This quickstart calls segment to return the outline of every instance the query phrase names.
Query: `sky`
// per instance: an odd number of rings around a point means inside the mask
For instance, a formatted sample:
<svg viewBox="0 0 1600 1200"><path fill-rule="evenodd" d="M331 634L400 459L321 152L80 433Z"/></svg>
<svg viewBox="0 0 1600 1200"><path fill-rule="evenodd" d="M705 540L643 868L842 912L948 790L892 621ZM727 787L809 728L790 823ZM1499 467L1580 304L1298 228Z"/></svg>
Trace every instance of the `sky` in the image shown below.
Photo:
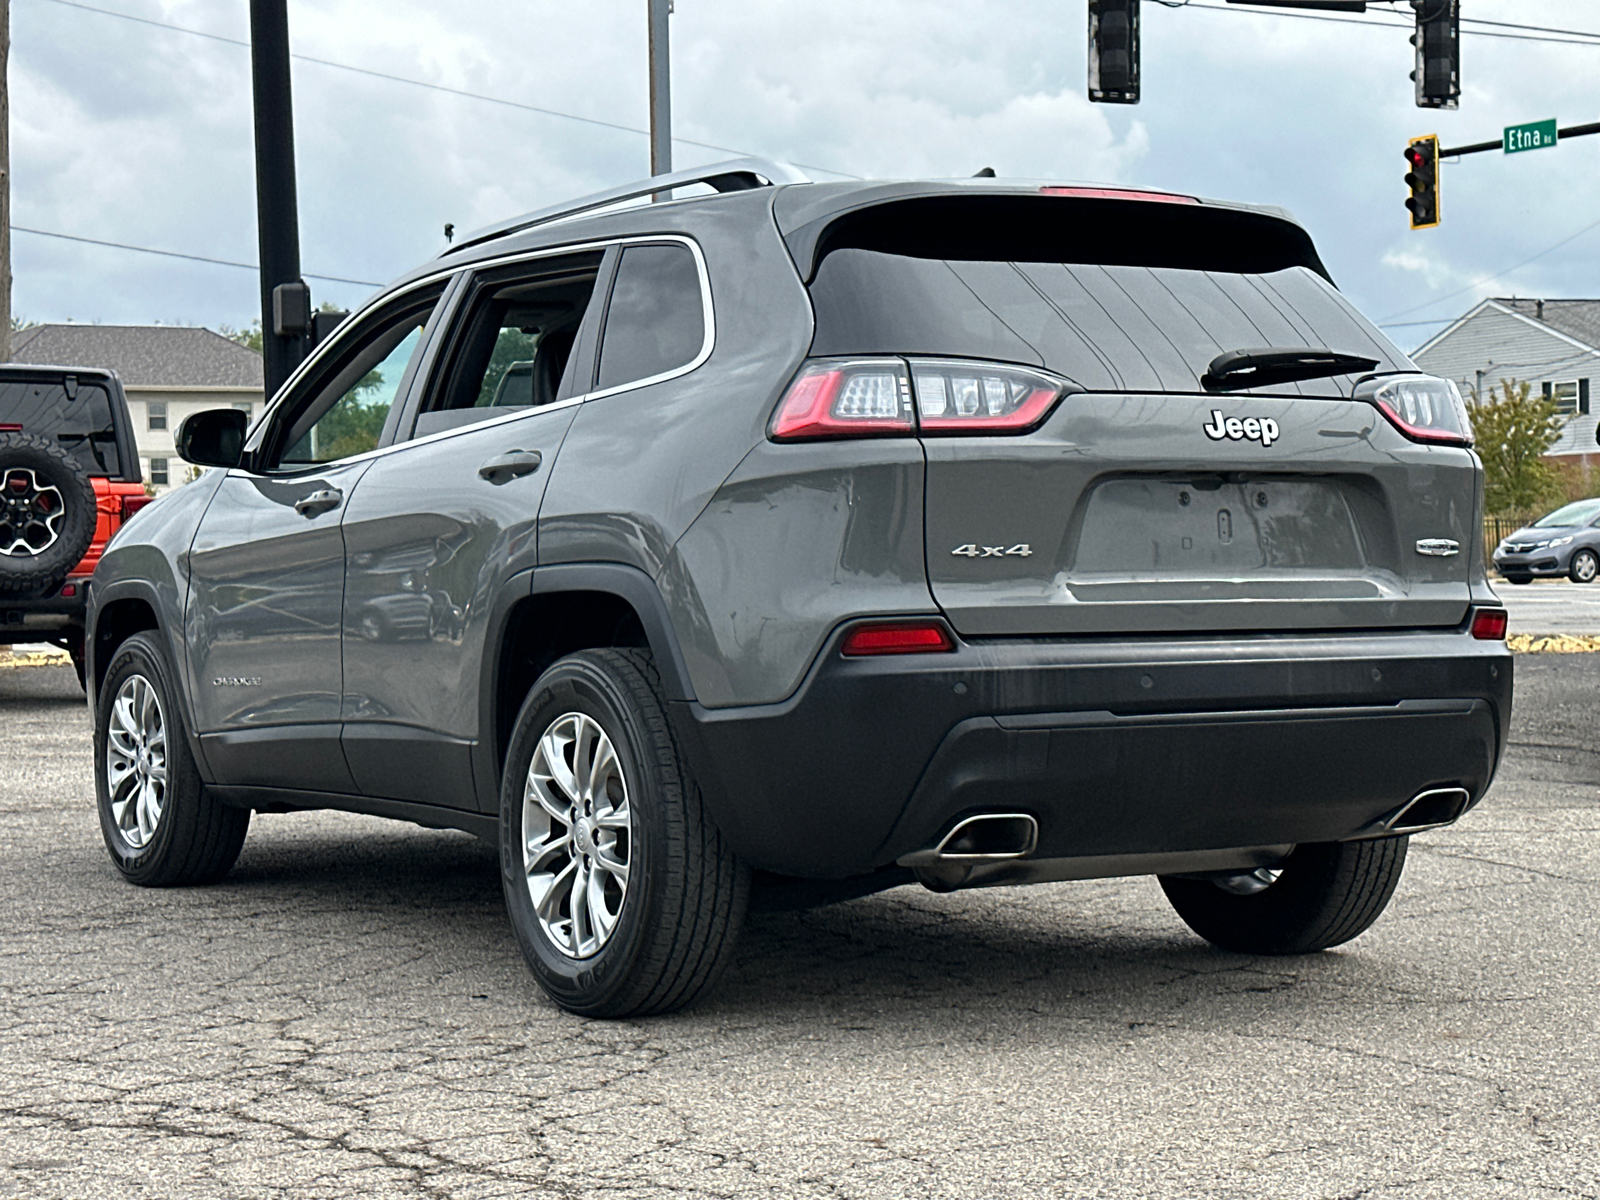
<svg viewBox="0 0 1600 1200"><path fill-rule="evenodd" d="M1525 154L1465 156L1442 167L1440 228L1409 231L1402 153L1409 137L1438 132L1446 146L1497 139L1505 125L1554 117L1564 126L1600 119L1585 100L1600 65L1600 46L1465 35L1459 111L1414 107L1408 4L1371 3L1365 17L1313 20L1206 0L1144 0L1141 104L1093 105L1086 99L1086 0L677 0L671 27L675 167L693 167L734 156L718 147L801 163L814 179L966 176L990 166L1003 176L1132 184L1288 208L1311 232L1337 284L1405 349L1488 295L1600 298L1600 135ZM446 221L461 231L648 175L646 39L646 0L290 0L302 263L311 283L314 299L348 307L442 249ZM257 261L248 47L248 0L12 0L10 83L14 310L24 320L246 326L260 308L252 271L84 244L23 229L249 263ZM1600 33L1600 0L1461 0L1464 17ZM401 77L512 102L494 103L361 72Z"/></svg>

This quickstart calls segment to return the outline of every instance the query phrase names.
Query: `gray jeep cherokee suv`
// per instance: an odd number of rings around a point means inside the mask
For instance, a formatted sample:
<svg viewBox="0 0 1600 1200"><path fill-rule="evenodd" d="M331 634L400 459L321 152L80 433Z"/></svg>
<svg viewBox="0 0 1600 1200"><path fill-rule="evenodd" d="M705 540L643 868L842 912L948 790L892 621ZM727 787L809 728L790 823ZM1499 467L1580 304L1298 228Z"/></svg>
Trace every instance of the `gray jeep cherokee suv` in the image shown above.
<svg viewBox="0 0 1600 1200"><path fill-rule="evenodd" d="M107 551L93 582L90 665L100 821L113 861L136 884L215 881L236 859L251 814L338 807L497 838L510 921L539 984L571 1011L610 1016L666 1011L703 995L729 957L755 870L839 897L917 881L935 889L1156 873L1181 918L1214 944L1251 953L1305 953L1352 939L1375 920L1397 884L1410 832L1456 821L1490 786L1511 712L1512 668L1481 554L1481 470L1456 388L1421 374L1335 291L1306 233L1281 212L1151 192L991 181L807 184L774 165L746 160L651 181L482 231L379 293L314 351L248 432L232 410L192 416L179 436L188 460L218 468L158 502ZM715 192L626 208L620 202L694 183Z"/></svg>

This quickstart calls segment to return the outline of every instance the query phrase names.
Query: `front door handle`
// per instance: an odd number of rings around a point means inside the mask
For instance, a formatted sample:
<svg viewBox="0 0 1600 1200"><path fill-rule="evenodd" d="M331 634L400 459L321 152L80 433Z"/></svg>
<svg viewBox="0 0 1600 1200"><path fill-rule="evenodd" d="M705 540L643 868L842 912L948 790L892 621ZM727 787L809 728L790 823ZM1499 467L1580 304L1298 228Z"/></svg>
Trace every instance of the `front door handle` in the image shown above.
<svg viewBox="0 0 1600 1200"><path fill-rule="evenodd" d="M538 451L513 450L489 460L480 467L478 472L481 478L497 485L534 472L541 466L542 456Z"/></svg>
<svg viewBox="0 0 1600 1200"><path fill-rule="evenodd" d="M335 489L323 489L309 494L294 503L294 507L297 512L309 518L313 517L337 507L342 500L342 493Z"/></svg>

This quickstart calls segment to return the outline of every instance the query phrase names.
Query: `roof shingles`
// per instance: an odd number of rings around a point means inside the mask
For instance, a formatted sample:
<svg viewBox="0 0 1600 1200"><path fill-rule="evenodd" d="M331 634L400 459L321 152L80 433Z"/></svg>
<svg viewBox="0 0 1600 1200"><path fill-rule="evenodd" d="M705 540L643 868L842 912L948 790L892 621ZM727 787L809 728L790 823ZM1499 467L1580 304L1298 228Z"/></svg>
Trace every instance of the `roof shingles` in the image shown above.
<svg viewBox="0 0 1600 1200"><path fill-rule="evenodd" d="M262 359L260 353L207 329L171 326L126 326L46 324L19 331L13 338L13 362L114 369L125 385L155 387L263 387Z"/></svg>

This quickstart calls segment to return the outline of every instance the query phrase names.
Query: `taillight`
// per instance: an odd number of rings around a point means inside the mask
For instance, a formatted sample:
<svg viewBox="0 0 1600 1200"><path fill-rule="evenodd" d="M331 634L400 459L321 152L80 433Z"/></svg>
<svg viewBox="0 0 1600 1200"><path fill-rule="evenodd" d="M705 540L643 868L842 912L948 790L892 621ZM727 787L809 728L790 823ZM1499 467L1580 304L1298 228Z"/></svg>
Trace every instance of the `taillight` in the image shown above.
<svg viewBox="0 0 1600 1200"><path fill-rule="evenodd" d="M1021 433L1036 426L1072 386L1064 379L1036 369L973 360L876 358L841 360L822 359L806 362L786 392L771 423L771 436L779 441L866 436L907 436L919 430L929 434Z"/></svg>
<svg viewBox="0 0 1600 1200"><path fill-rule="evenodd" d="M1375 405L1401 433L1413 440L1463 446L1473 445L1473 432L1466 406L1455 383L1450 380L1419 374L1372 377L1357 384L1353 398Z"/></svg>
<svg viewBox="0 0 1600 1200"><path fill-rule="evenodd" d="M914 428L910 386L905 363L896 357L883 359L817 360L805 364L788 389L773 419L770 432L775 440L788 440L909 434Z"/></svg>
<svg viewBox="0 0 1600 1200"><path fill-rule="evenodd" d="M18 423L0 423L0 433L18 432L22 432L24 427Z"/></svg>
<svg viewBox="0 0 1600 1200"><path fill-rule="evenodd" d="M143 508L152 502L153 497L140 495L136 496L130 495L121 496L121 520L126 521Z"/></svg>
<svg viewBox="0 0 1600 1200"><path fill-rule="evenodd" d="M841 648L842 655L851 657L913 653L947 652L955 650L955 643L948 629L941 620L875 622L856 625L847 635Z"/></svg>
<svg viewBox="0 0 1600 1200"><path fill-rule="evenodd" d="M921 430L930 433L1020 432L1036 425L1066 390L1065 381L1036 370L974 361L912 359L911 366Z"/></svg>
<svg viewBox="0 0 1600 1200"><path fill-rule="evenodd" d="M1475 610L1471 626L1471 634L1476 640L1501 640L1505 638L1508 626L1508 614L1505 609L1486 608Z"/></svg>

